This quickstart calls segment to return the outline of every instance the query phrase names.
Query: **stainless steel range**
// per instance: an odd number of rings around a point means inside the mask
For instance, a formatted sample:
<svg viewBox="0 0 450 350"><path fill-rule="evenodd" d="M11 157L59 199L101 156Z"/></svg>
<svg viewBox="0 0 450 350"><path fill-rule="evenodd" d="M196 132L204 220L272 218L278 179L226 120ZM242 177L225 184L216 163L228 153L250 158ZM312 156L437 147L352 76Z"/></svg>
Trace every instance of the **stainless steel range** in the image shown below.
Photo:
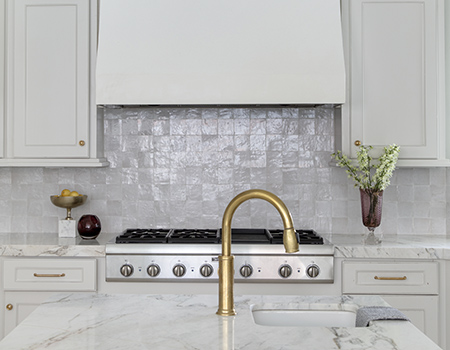
<svg viewBox="0 0 450 350"><path fill-rule="evenodd" d="M128 229L106 245L106 281L162 282L175 281L181 282L208 281L218 282L218 257L221 253L221 229ZM300 246L298 253L286 254L283 245L283 230L249 229L232 229L232 253L235 258L235 271L234 278L236 282L258 282L331 283L334 279L333 269L334 247L327 241L312 230L296 230L297 236Z"/></svg>

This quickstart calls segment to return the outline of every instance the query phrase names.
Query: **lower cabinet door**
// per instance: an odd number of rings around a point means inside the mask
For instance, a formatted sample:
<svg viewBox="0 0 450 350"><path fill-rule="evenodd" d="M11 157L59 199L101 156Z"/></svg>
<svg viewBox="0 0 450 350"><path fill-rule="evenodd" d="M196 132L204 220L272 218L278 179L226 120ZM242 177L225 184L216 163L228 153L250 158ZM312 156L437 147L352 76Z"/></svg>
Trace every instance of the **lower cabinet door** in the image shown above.
<svg viewBox="0 0 450 350"><path fill-rule="evenodd" d="M414 325L437 344L440 344L439 337L439 296L421 296L413 295L409 296L401 295L381 295L382 298L393 307L398 309L408 317Z"/></svg>
<svg viewBox="0 0 450 350"><path fill-rule="evenodd" d="M55 292L5 292L5 309L4 316L5 314L4 325L4 337L10 332L30 314L44 301Z"/></svg>

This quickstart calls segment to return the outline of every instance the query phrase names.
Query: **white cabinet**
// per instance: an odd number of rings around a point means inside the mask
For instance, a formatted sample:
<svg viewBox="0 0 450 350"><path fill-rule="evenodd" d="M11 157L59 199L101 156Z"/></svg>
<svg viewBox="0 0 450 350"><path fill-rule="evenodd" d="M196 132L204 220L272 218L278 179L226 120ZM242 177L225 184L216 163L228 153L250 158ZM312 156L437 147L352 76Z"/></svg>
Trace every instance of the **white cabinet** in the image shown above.
<svg viewBox="0 0 450 350"><path fill-rule="evenodd" d="M3 333L5 337L8 334L43 302L55 292L5 292L5 309L4 326Z"/></svg>
<svg viewBox="0 0 450 350"><path fill-rule="evenodd" d="M450 166L450 161L446 159L444 61L444 5L442 0L342 0L343 27L347 72L347 100L342 109L342 143L340 147L345 153L356 159L357 143L374 146L376 155L380 154L384 146L395 143L401 146L399 166Z"/></svg>
<svg viewBox="0 0 450 350"><path fill-rule="evenodd" d="M3 122L5 118L5 81L5 47L6 19L6 15L5 0L0 0L0 106L4 106L0 110L0 159L4 157L4 124Z"/></svg>
<svg viewBox="0 0 450 350"><path fill-rule="evenodd" d="M383 298L386 302L400 310L408 317L415 326L430 337L435 342L439 344L438 340L439 334L436 322L436 318L439 313L439 296L424 296L418 295L406 297L402 295L383 295Z"/></svg>
<svg viewBox="0 0 450 350"><path fill-rule="evenodd" d="M410 319L413 324L435 342L440 344L439 285L439 266L437 262L415 262L352 260L342 261L342 288L343 294L369 294L380 295L392 306L400 310Z"/></svg>
<svg viewBox="0 0 450 350"><path fill-rule="evenodd" d="M102 135L103 131L101 114L97 115L95 104L93 71L95 62L97 21L97 2L88 0L7 0L6 77L6 109L4 137L5 137L3 157L0 161L0 166L104 166L108 164L103 157Z"/></svg>
<svg viewBox="0 0 450 350"><path fill-rule="evenodd" d="M444 289L446 292L444 293L445 297L444 305L443 309L444 317L443 315L445 327L444 333L445 335L445 340L448 345L447 347L450 347L450 306L449 308L450 302L450 292L449 294L450 288L450 260L446 260L448 261L445 261L445 267L443 277L444 275L443 281Z"/></svg>
<svg viewBox="0 0 450 350"><path fill-rule="evenodd" d="M47 258L8 258L3 260L4 311L4 336L13 329L48 297L58 291L69 291L73 292L82 291L97 291L97 263L96 259L85 259Z"/></svg>

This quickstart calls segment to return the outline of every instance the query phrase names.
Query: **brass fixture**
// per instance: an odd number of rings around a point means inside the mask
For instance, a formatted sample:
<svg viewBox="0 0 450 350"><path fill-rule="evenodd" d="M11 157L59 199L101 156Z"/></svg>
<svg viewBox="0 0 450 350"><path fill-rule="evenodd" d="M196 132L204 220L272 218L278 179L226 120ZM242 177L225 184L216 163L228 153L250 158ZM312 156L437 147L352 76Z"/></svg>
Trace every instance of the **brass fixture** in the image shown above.
<svg viewBox="0 0 450 350"><path fill-rule="evenodd" d="M222 223L222 254L219 258L219 306L216 314L223 316L232 316L236 314L234 307L233 285L234 281L234 256L231 255L231 222L235 211L242 203L250 199L256 198L265 200L274 206L278 211L282 219L284 227L283 242L285 247L286 253L293 253L298 252L298 243L293 225L291 214L282 200L270 192L259 189L254 189L240 193L230 201L224 213Z"/></svg>
<svg viewBox="0 0 450 350"><path fill-rule="evenodd" d="M12 310L13 309L13 305L11 304L7 304L6 307L7 310Z"/></svg>
<svg viewBox="0 0 450 350"><path fill-rule="evenodd" d="M407 278L406 276L400 277L382 277L374 276L374 279L377 280L406 280Z"/></svg>
<svg viewBox="0 0 450 350"><path fill-rule="evenodd" d="M45 274L33 273L34 277L52 277L50 278L57 277L65 277L65 273L57 274Z"/></svg>
<svg viewBox="0 0 450 350"><path fill-rule="evenodd" d="M354 142L355 146L359 147L361 145L361 141L359 140L357 140Z"/></svg>
<svg viewBox="0 0 450 350"><path fill-rule="evenodd" d="M85 145L85 141L84 140L80 140L79 143L80 146L84 146Z"/></svg>

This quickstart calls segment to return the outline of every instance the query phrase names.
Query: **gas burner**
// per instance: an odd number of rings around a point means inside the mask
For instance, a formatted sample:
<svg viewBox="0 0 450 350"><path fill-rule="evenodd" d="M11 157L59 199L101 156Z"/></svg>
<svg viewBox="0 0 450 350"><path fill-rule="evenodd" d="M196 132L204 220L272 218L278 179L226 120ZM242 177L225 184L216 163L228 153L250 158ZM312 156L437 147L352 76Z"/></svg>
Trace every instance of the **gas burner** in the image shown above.
<svg viewBox="0 0 450 350"><path fill-rule="evenodd" d="M271 244L271 236L268 230L264 229L248 229L232 228L231 231L231 240L233 244ZM222 229L220 229L220 236L222 232Z"/></svg>
<svg viewBox="0 0 450 350"><path fill-rule="evenodd" d="M219 230L197 229L176 229L171 232L168 238L168 243L220 243Z"/></svg>
<svg viewBox="0 0 450 350"><path fill-rule="evenodd" d="M300 245L323 245L324 243L323 238L318 235L314 230L296 230L297 235L297 239ZM279 244L283 243L283 230L268 230L272 236L272 243Z"/></svg>
<svg viewBox="0 0 450 350"><path fill-rule="evenodd" d="M120 235L116 237L116 243L167 243L167 237L172 229L128 229Z"/></svg>

